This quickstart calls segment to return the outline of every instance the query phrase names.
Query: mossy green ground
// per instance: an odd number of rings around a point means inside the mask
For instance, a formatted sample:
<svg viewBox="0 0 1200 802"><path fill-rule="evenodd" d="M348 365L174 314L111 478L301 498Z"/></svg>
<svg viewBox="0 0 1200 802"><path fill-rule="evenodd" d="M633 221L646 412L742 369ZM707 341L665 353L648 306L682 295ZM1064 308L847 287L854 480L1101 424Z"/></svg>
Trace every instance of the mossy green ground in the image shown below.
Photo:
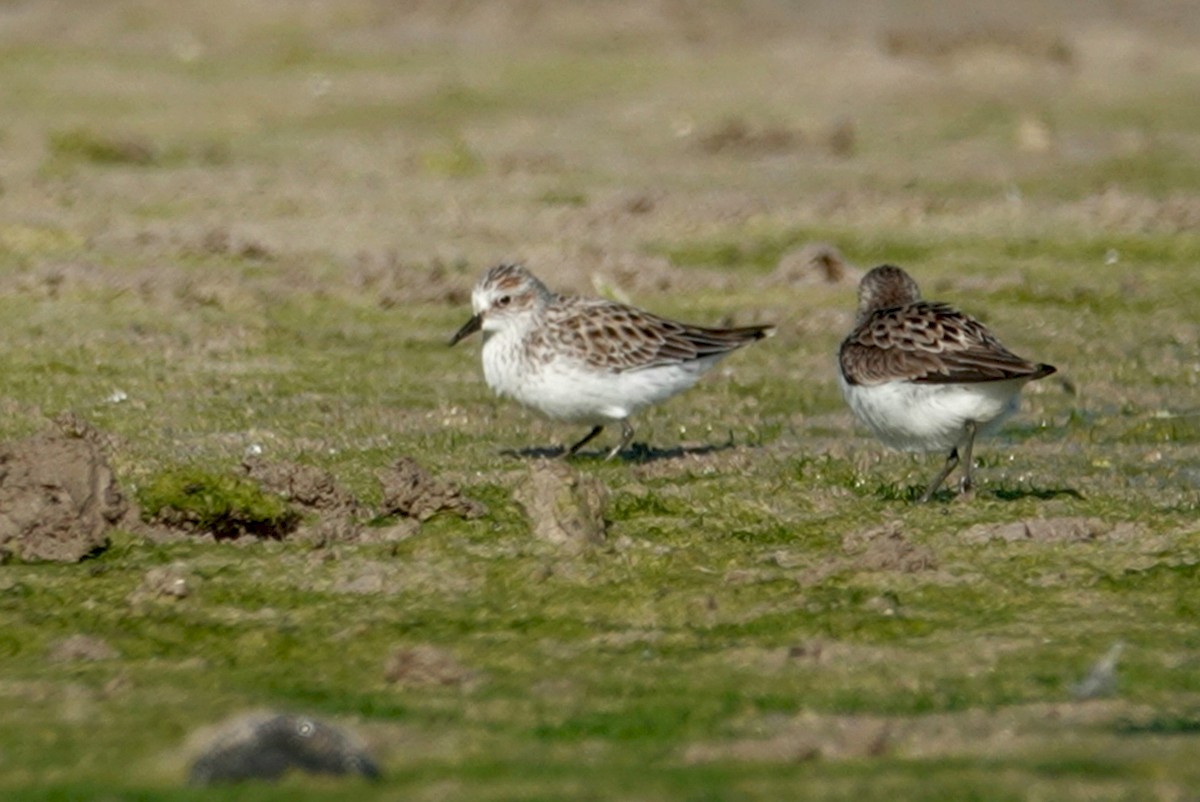
<svg viewBox="0 0 1200 802"><path fill-rule="evenodd" d="M924 18L917 3L834 11L770 5L496 4L402 7L365 0L326 5L11 3L0 69L0 436L22 437L68 409L117 437L111 460L126 491L139 494L180 469L231 475L245 452L321 466L370 502L374 471L407 454L490 506L481 520L435 517L401 543L315 548L297 541L152 543L120 531L108 552L80 564L0 567L0 795L7 799L195 799L179 749L191 731L249 707L322 714L361 733L385 770L381 784L301 777L222 790L222 799L1184 799L1200 784L1200 333L1200 107L1194 102L1197 20L1172 18L1171 4L1142 3L1115 17L1042 2L990 20L986 3ZM511 495L529 465L506 451L569 441L583 431L541 421L487 393L473 342L447 349L481 269L517 257L556 287L623 293L641 306L694 321L778 322L778 336L734 356L696 389L635 420L646 461L580 461L610 492L608 546L570 557L536 541ZM938 461L886 452L855 425L837 393L832 357L853 316L853 285L790 284L773 272L780 259L811 241L835 243L854 265L900 262L935 296L979 315L1018 353L1059 366L1060 373L1027 389L1021 414L980 448L974 500L911 504ZM383 664L395 648L426 644L446 650L480 679L467 685L409 687L387 682ZM963 535L979 525L1092 517L1113 530L1095 539L1003 541ZM1115 642L1125 643L1112 695L1075 702L1070 689ZM190 596L148 600L136 593L148 569L170 563L189 574ZM103 638L120 657L89 662L50 661L51 644L77 633ZM702 142L733 118L751 133L716 150ZM853 147L826 142L849 120ZM1043 54L1047 29L1066 46Z"/></svg>

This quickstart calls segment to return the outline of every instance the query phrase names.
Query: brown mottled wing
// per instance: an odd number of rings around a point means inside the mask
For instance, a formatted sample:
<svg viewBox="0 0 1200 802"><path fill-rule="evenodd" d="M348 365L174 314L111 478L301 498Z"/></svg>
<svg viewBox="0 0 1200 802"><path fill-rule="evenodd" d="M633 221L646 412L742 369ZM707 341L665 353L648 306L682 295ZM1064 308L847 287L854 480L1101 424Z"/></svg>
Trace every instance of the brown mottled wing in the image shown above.
<svg viewBox="0 0 1200 802"><path fill-rule="evenodd" d="M556 351L594 367L619 372L680 363L723 354L769 335L773 326L756 326L740 328L703 328L675 322L625 305L602 300L582 299L563 299L548 310L546 331L554 338Z"/></svg>
<svg viewBox="0 0 1200 802"><path fill-rule="evenodd" d="M905 306L877 311L854 331L842 344L839 354L843 374L850 384L872 385L897 380L905 380L920 383L965 383L995 381L1017 378L1037 379L1055 372L1052 366L1030 362L1011 353L981 323L945 304L920 302Z"/></svg>

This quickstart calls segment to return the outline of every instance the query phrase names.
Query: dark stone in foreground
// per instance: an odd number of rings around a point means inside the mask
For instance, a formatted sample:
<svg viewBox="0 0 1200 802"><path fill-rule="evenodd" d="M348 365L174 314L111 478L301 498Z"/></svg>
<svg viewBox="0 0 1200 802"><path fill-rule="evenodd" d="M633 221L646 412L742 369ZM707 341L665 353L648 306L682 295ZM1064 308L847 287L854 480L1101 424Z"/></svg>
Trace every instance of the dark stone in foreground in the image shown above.
<svg viewBox="0 0 1200 802"><path fill-rule="evenodd" d="M379 769L355 738L338 728L311 717L273 712L263 712L240 715L219 726L206 749L193 761L188 784L200 786L255 780L277 780L293 769L315 774L342 775L356 774L371 779L380 778Z"/></svg>

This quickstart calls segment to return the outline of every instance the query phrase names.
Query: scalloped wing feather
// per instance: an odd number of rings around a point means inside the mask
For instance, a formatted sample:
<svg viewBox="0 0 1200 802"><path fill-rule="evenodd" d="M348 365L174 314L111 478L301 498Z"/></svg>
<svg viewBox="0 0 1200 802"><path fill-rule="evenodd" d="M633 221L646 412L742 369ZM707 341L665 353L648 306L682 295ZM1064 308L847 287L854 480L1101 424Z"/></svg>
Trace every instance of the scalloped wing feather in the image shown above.
<svg viewBox="0 0 1200 802"><path fill-rule="evenodd" d="M1021 378L1036 379L1055 371L1051 366L1034 363L1017 356L1007 349L978 321L946 304L927 302L919 302L908 306L877 311L845 339L839 353L843 373L850 383L869 385L898 380L920 383L973 383Z"/></svg>
<svg viewBox="0 0 1200 802"><path fill-rule="evenodd" d="M556 353L569 356L591 367L620 372L688 362L726 353L767 335L773 327L759 326L726 329L697 327L669 320L629 306L605 300L564 298L547 309L546 326L542 329L554 342L546 342Z"/></svg>

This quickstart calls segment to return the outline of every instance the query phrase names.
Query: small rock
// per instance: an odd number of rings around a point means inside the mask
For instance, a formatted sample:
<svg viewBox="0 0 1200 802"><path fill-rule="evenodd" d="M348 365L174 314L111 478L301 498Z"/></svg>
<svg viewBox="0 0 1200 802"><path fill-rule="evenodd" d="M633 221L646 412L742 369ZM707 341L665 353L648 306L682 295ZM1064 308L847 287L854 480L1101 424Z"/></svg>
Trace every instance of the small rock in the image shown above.
<svg viewBox="0 0 1200 802"><path fill-rule="evenodd" d="M150 569L144 574L141 584L130 595L128 601L133 604L159 599L176 600L186 598L191 592L193 580L190 571L185 563L177 562L166 566L158 566Z"/></svg>
<svg viewBox="0 0 1200 802"><path fill-rule="evenodd" d="M193 761L189 777L190 785L203 786L253 780L277 780L291 770L318 774L339 775L356 774L372 779L379 779L380 771L358 740L346 731L312 717L267 711L239 715L213 728L208 728L193 736L192 741L199 745L200 755Z"/></svg>

